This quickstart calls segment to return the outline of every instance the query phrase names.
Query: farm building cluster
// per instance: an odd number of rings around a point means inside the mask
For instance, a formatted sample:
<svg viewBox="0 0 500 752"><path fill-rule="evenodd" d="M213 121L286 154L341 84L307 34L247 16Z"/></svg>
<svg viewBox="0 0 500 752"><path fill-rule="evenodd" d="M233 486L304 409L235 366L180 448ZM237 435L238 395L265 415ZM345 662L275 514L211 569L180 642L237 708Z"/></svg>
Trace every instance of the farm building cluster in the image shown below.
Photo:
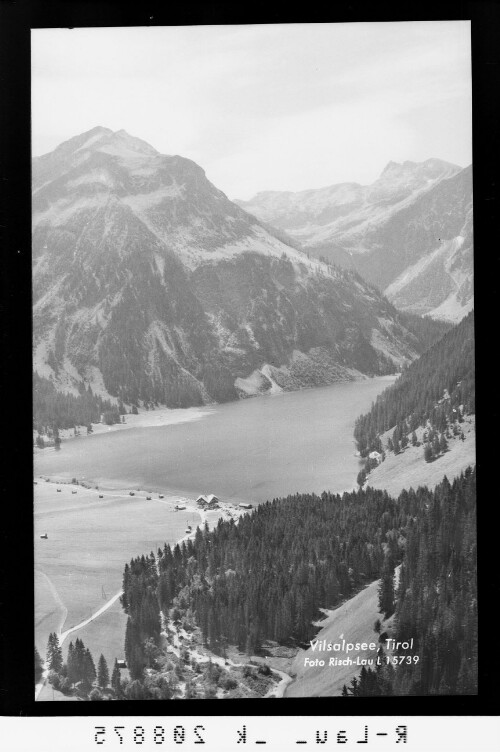
<svg viewBox="0 0 500 752"><path fill-rule="evenodd" d="M204 509L214 509L219 507L219 499L213 494L206 495L201 495L197 497L196 502L198 506Z"/></svg>
<svg viewBox="0 0 500 752"><path fill-rule="evenodd" d="M220 499L213 494L203 494L198 496L196 500L197 505L204 510L215 509L220 507ZM253 505L249 503L241 503L237 506L244 509L249 509L253 508Z"/></svg>

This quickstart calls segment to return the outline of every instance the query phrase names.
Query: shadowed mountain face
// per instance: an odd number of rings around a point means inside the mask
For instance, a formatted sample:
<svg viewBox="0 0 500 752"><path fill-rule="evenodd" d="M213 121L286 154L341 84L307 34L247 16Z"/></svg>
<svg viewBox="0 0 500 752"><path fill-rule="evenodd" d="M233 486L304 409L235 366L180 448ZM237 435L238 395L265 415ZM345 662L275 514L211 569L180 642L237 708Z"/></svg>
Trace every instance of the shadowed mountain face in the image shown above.
<svg viewBox="0 0 500 752"><path fill-rule="evenodd" d="M314 260L287 244L212 185L199 166L184 157L160 155L153 147L127 133L99 127L63 143L51 153L33 160L34 367L40 374L52 379L58 388L74 391L83 380L96 392L120 398L125 402L154 401L173 407L227 400L255 393L323 384L364 374L380 374L393 371L415 357L420 346L417 338L398 323L395 309L357 275Z"/></svg>
<svg viewBox="0 0 500 752"><path fill-rule="evenodd" d="M346 268L354 268L366 279L379 287L396 306L412 312L458 321L473 307L472 171L470 166L464 169L437 159L430 159L423 163L405 162L401 164L390 162L376 182L369 186L350 183L296 193L261 192L249 201L237 203L258 218L285 231L314 255L324 257Z"/></svg>

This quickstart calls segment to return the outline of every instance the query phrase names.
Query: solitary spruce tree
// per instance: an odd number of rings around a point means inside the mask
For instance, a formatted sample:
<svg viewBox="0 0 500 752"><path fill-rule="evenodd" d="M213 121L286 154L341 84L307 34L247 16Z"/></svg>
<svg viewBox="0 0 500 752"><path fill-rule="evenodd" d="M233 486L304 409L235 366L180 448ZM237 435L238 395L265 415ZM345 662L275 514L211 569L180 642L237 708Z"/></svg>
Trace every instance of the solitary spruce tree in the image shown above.
<svg viewBox="0 0 500 752"><path fill-rule="evenodd" d="M114 666L111 678L111 685L117 696L119 696L121 692L121 684L120 671L117 660L115 660Z"/></svg>
<svg viewBox="0 0 500 752"><path fill-rule="evenodd" d="M424 446L424 458L426 462L430 462L434 459L434 455L432 447L430 443L426 443Z"/></svg>
<svg viewBox="0 0 500 752"><path fill-rule="evenodd" d="M358 474L357 477L357 482L360 487L362 487L366 481L366 473L365 469L361 469Z"/></svg>
<svg viewBox="0 0 500 752"><path fill-rule="evenodd" d="M109 672L108 668L107 663L103 654L101 654L98 662L97 677L99 687L104 688L109 685Z"/></svg>
<svg viewBox="0 0 500 752"><path fill-rule="evenodd" d="M86 647L84 654L83 668L82 685L86 691L90 691L94 682L96 678L96 671L95 666L90 650Z"/></svg>
<svg viewBox="0 0 500 752"><path fill-rule="evenodd" d="M59 645L59 641L56 633L50 633L48 641L47 652L47 661L49 669L58 672L61 670L63 662L62 655L62 651Z"/></svg>

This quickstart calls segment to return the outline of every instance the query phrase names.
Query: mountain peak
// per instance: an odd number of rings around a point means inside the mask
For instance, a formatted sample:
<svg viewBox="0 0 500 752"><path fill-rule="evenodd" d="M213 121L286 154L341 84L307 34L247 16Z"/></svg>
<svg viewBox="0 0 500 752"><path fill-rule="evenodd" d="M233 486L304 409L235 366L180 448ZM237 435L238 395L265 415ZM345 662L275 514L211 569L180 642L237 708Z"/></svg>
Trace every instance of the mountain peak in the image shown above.
<svg viewBox="0 0 500 752"><path fill-rule="evenodd" d="M61 156L68 155L110 136L114 133L111 129L101 126L96 126L91 129L69 139L58 145L54 151L44 154L43 158L51 157L49 155L54 155Z"/></svg>
<svg viewBox="0 0 500 752"><path fill-rule="evenodd" d="M417 162L406 160L401 163L393 161L389 161L380 175L379 179L383 177L394 176L402 176L419 173L437 177L459 171L461 167L455 164L436 158L430 158L421 162Z"/></svg>
<svg viewBox="0 0 500 752"><path fill-rule="evenodd" d="M123 129L114 131L109 128L98 125L86 131L63 142L52 152L43 156L48 159L52 153L59 158L85 150L102 151L122 156L132 156L136 155L153 156L158 155L158 151L144 140L132 136Z"/></svg>
<svg viewBox="0 0 500 752"><path fill-rule="evenodd" d="M400 166L400 164L396 162L391 160L392 161L389 161L384 169L381 174L383 174L391 170Z"/></svg>
<svg viewBox="0 0 500 752"><path fill-rule="evenodd" d="M158 151L148 143L141 139L131 135L123 129L115 132L111 132L108 139L106 139L106 143L110 143L129 151L139 154L149 155L153 156L158 154Z"/></svg>

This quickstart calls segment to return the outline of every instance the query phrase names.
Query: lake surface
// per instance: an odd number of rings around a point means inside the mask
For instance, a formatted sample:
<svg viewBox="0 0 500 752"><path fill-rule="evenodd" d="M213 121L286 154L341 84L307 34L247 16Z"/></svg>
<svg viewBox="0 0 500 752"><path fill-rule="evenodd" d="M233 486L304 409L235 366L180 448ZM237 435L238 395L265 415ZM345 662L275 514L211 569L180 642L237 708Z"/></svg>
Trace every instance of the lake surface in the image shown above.
<svg viewBox="0 0 500 752"><path fill-rule="evenodd" d="M37 452L35 459L35 473L62 478L92 480L101 485L115 487L138 487L189 495L212 492L226 501L259 502L297 492L341 492L354 486L359 464L355 451L353 428L356 417L367 410L378 394L394 381L394 377L379 377L361 381L339 383L325 387L248 399L208 409L201 420L173 425L123 430L91 436L79 437L63 442L61 451Z"/></svg>

